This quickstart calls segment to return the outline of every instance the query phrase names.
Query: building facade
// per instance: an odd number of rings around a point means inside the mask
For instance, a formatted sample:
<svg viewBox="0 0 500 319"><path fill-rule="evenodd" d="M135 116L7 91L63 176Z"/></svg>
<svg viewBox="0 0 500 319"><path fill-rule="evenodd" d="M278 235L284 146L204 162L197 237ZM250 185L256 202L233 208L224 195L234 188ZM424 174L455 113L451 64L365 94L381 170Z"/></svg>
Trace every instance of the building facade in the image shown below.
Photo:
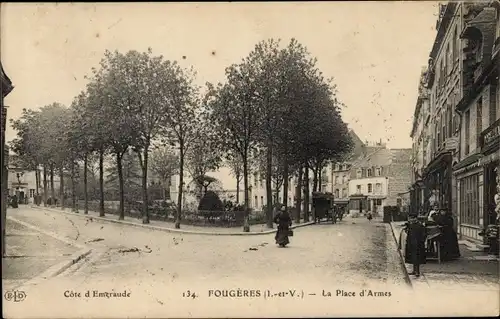
<svg viewBox="0 0 500 319"><path fill-rule="evenodd" d="M348 205L349 195L348 189L352 162L361 155L365 147L365 145L352 129L350 131L350 136L354 144L353 152L346 157L346 161L339 163L329 163L322 171L318 184L320 192L330 192L334 195L336 204ZM244 191L243 180L240 181L239 194L234 185L235 178L231 174L229 168L221 167L218 172L211 172L207 174L216 177L221 181L220 187L216 190L222 199L227 199L237 203L236 198L238 198L241 205L244 201ZM249 205L252 210L256 211L260 211L264 210L267 204L266 183L264 176L261 172L257 171L251 173L248 178L249 188ZM185 209L196 209L198 204L199 200L192 192L195 186L193 182L193 178L186 172L184 178L184 185L183 205ZM289 207L294 207L296 204L296 188L298 180L297 176L292 176L289 180L287 194L287 202ZM170 185L170 197L173 202L177 202L179 179L179 174L172 177ZM277 194L275 185L273 180L272 184L273 196L273 202L283 203L283 186L281 186ZM310 192L309 211L312 211L313 173L310 169L309 176L309 188ZM301 205L303 205L304 197L302 194L302 201Z"/></svg>
<svg viewBox="0 0 500 319"><path fill-rule="evenodd" d="M437 194L440 208L452 213L456 219L456 206L457 206L454 175L452 173L452 165L458 161L459 117L454 108L462 98L462 75L463 63L461 58L462 46L460 34L464 24L463 17L463 4L459 2L450 2L439 7L439 18L436 25L437 33L431 52L425 78L421 81L423 88L422 97L428 98L429 112L422 118L424 127L424 135L427 139L424 143L424 152L421 173L421 182L417 183L413 188L423 189L420 201L411 203L414 210L429 211L429 197L433 192ZM414 136L414 140L418 137Z"/></svg>
<svg viewBox="0 0 500 319"><path fill-rule="evenodd" d="M412 208L426 212L430 209L428 200L433 190L437 195L440 208L449 211L456 222L455 227L460 236L478 242L484 239L478 234L491 222L498 175L499 145L499 118L500 112L498 75L499 27L499 0L485 2L450 2L440 7L436 38L430 54L429 64L421 79L411 134L413 142L412 168L413 174L412 197ZM426 102L429 104L429 112L422 111ZM419 155L423 148L425 154Z"/></svg>
<svg viewBox="0 0 500 319"><path fill-rule="evenodd" d="M407 192L411 184L411 149L388 149L385 144L379 143L374 145L365 147L362 155L352 163L348 190L349 202L349 210L351 213L368 211L381 214L384 206L395 206L402 205L402 201L401 194Z"/></svg>
<svg viewBox="0 0 500 319"><path fill-rule="evenodd" d="M424 168L426 167L428 159L428 150L429 140L431 139L429 127L430 117L430 102L429 91L426 84L427 74L427 67L424 67L421 72L420 81L418 89L418 96L413 118L413 123L410 135L412 139L411 176L412 185L410 191L410 208L418 212L419 210L423 209L425 195L424 192L424 186L422 178Z"/></svg>
<svg viewBox="0 0 500 319"><path fill-rule="evenodd" d="M347 206L349 202L349 181L351 177L350 171L351 171L353 162L363 154L364 149L366 146L353 130L350 130L350 136L354 146L351 154L345 161L328 165L324 170L322 176L325 180L323 182L322 190L333 194L335 199L335 203L339 205L343 205Z"/></svg>
<svg viewBox="0 0 500 319"><path fill-rule="evenodd" d="M454 167L454 173L457 179L457 197L458 201L457 210L458 231L462 238L477 242L484 242L485 238L479 235L488 225L494 223L496 185L499 162L500 126L500 100L498 72L498 55L500 39L499 6L499 1L493 1L489 3L469 4L464 4L464 27L461 33L464 48L463 53L463 97L456 107L461 119L459 154L459 161Z"/></svg>
<svg viewBox="0 0 500 319"><path fill-rule="evenodd" d="M6 147L5 132L6 128L7 106L4 105L4 98L13 90L13 86L11 81L4 71L0 61L0 79L1 101L2 116L1 119L1 154L0 152L1 160L2 177L1 184L2 182L1 193L1 208L2 222L1 220L2 228L2 256L6 255L5 254L5 226L6 220L7 200L8 190L7 192L8 174L8 148Z"/></svg>

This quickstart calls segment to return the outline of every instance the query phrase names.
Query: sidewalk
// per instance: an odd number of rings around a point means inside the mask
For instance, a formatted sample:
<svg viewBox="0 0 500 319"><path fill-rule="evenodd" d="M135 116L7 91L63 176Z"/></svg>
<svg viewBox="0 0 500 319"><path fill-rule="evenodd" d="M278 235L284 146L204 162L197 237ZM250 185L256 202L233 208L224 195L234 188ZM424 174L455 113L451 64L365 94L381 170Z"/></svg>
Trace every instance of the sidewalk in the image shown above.
<svg viewBox="0 0 500 319"><path fill-rule="evenodd" d="M460 259L448 262L427 261L427 264L421 266L422 275L418 278L413 276L409 276L413 287L417 289L423 288L426 289L464 289L496 291L500 288L499 281L499 263L498 258L486 258L485 253L471 251L463 242L459 241L461 255ZM396 240L398 242L403 228L404 222L391 222L391 229ZM403 232L401 247L401 253L404 259L405 234ZM409 264L405 264L408 273L412 271L412 266Z"/></svg>
<svg viewBox="0 0 500 319"><path fill-rule="evenodd" d="M242 227L232 227L228 228L224 227L205 227L199 226L183 225L181 220L181 229L175 229L175 224L170 222L153 220L150 220L150 224L143 224L141 219L125 217L125 220L118 220L118 216L113 214L108 214L104 217L99 217L99 213L94 211L89 211L87 215L83 214L83 210L78 213L71 212L71 208L65 208L65 210L55 207L30 206L35 209L44 210L62 213L83 218L91 218L95 221L99 221L117 223L137 227L149 228L150 229L175 233L192 234L204 235L223 236L262 235L276 233L276 228L270 229L264 224L250 226L250 232L243 232ZM292 225L292 229L306 226L314 224L314 222L306 222L308 223L303 223Z"/></svg>
<svg viewBox="0 0 500 319"><path fill-rule="evenodd" d="M7 217L6 224L6 255L2 261L2 282L4 290L14 289L25 284L35 280L39 280L57 275L82 257L91 252L82 247L74 245L68 242L55 238L40 230L35 226L20 222L13 218Z"/></svg>

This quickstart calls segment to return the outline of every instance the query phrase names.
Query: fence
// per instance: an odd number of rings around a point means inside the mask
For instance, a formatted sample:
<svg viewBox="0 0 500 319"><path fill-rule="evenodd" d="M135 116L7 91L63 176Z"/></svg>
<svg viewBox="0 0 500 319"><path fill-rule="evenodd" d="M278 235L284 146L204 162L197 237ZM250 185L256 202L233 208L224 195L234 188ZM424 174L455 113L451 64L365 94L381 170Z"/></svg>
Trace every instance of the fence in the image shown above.
<svg viewBox="0 0 500 319"><path fill-rule="evenodd" d="M244 220L244 211L197 211L183 210L181 218L182 224L197 226L228 227L232 227L243 226ZM176 210L175 206L169 206L164 204L164 202L153 202L148 209L150 219L153 220L175 222L175 218ZM125 202L125 216L135 218L142 218L142 202ZM257 211L251 211L249 217L249 225L264 224L266 220L265 212ZM119 202L105 202L105 213L110 214L119 215ZM88 201L88 210L99 212L99 202L95 201ZM84 208L84 201L79 201L78 206L80 210Z"/></svg>

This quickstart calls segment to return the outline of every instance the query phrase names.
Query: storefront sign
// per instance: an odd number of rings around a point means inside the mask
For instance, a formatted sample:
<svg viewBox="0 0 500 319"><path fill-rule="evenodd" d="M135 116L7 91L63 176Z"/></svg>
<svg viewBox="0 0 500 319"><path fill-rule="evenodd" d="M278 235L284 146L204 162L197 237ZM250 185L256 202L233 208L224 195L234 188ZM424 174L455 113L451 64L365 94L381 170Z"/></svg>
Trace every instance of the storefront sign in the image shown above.
<svg viewBox="0 0 500 319"><path fill-rule="evenodd" d="M500 137L500 120L498 120L492 124L489 128L482 133L481 144L482 150L492 147L498 146L499 141L498 140Z"/></svg>

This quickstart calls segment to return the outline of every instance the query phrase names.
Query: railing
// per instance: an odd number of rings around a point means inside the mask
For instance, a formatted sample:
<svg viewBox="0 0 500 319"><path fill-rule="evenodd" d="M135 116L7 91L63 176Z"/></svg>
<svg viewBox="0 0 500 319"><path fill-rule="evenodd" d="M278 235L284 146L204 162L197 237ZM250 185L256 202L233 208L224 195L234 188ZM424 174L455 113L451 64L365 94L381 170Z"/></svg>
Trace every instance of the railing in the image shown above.
<svg viewBox="0 0 500 319"><path fill-rule="evenodd" d="M480 144L481 151L483 152L489 149L494 146L498 145L500 141L500 119L498 119L491 125L480 134L479 144Z"/></svg>
<svg viewBox="0 0 500 319"><path fill-rule="evenodd" d="M197 211L182 210L181 223L187 225L221 227L232 227L243 226L244 218L244 211ZM150 219L154 220L171 222L175 221L176 208L172 206L168 207L157 205L150 205L148 210ZM138 202L129 202L125 204L125 216L135 218L141 218L142 214L142 203ZM262 224L266 222L266 217L265 212L257 211L251 211L249 217L249 224ZM106 214L119 215L119 208L115 205L111 205L105 202L105 210ZM99 211L99 203L95 201L89 201L89 211ZM84 205L84 201L79 201L78 204L79 211L83 210ZM71 201L67 201L66 205L71 205Z"/></svg>

